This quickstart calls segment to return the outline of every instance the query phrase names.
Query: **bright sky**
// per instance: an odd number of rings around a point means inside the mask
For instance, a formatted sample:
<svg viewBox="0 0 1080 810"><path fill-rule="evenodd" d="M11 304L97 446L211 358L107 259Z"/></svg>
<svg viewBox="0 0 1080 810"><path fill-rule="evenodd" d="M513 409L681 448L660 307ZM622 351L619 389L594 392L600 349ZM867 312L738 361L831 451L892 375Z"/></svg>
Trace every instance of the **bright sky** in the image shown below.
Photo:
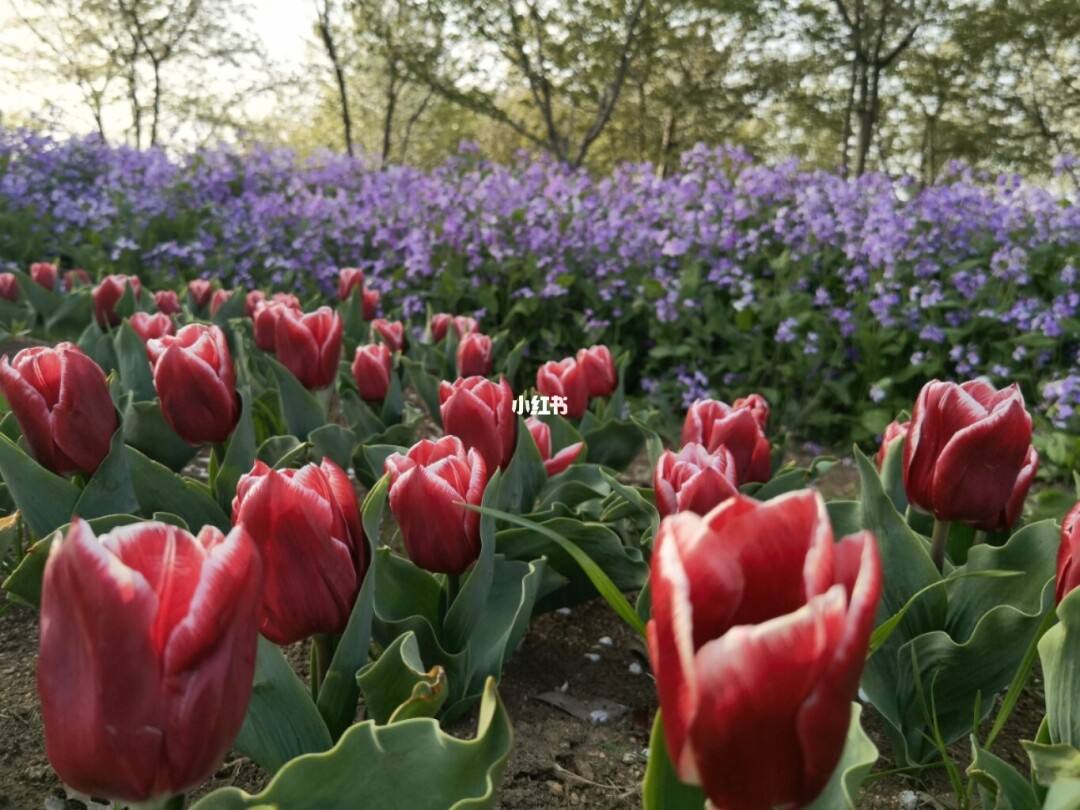
<svg viewBox="0 0 1080 810"><path fill-rule="evenodd" d="M14 8L33 8L34 0L0 0L0 118L15 116L23 117L51 106L63 112L64 128L78 132L89 131L94 128L93 121L74 88L60 86L48 76L26 81L16 78L20 68L19 52L34 47L35 39L19 22ZM254 23L254 34L260 38L273 60L284 68L297 68L303 64L310 44L314 42L312 32L316 14L314 0L248 0Z"/></svg>

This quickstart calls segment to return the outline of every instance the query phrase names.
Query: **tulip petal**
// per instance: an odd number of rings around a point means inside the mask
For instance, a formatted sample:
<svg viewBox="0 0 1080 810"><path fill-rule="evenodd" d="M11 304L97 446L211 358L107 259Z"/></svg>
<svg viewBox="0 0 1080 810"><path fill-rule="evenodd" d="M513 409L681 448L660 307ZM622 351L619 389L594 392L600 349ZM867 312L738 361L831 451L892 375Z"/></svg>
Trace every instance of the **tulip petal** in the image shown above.
<svg viewBox="0 0 1080 810"><path fill-rule="evenodd" d="M154 379L165 419L176 433L192 444L224 441L232 431L238 417L235 390L227 387L214 367L196 354L187 351L179 345L170 345L159 358L154 370Z"/></svg>
<svg viewBox="0 0 1080 810"><path fill-rule="evenodd" d="M58 403L52 412L51 421L55 445L84 472L89 474L96 470L109 451L111 439L119 424L103 371L91 358L74 349L61 354L63 369L60 378L60 395Z"/></svg>
<svg viewBox="0 0 1080 810"><path fill-rule="evenodd" d="M552 457L544 461L545 471L549 477L556 475L564 471L575 462L584 447L584 442L576 442L564 448Z"/></svg>

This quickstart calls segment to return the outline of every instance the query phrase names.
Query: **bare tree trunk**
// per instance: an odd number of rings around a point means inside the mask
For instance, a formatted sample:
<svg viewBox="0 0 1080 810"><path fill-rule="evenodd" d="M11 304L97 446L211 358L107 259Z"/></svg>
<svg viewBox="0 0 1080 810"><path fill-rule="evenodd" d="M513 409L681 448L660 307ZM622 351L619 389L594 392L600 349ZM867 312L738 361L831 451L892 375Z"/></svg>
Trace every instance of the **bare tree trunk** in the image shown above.
<svg viewBox="0 0 1080 810"><path fill-rule="evenodd" d="M317 8L318 18L318 28L324 47L333 67L341 106L341 114L345 147L349 156L354 156L354 151L352 129L352 122L344 67L336 46L330 22L329 0L323 0L322 5Z"/></svg>
<svg viewBox="0 0 1080 810"><path fill-rule="evenodd" d="M670 108L665 120L661 143L661 159L658 167L661 178L666 178L670 175L672 168L672 158L676 148L677 115L675 108Z"/></svg>
<svg viewBox="0 0 1080 810"><path fill-rule="evenodd" d="M851 74L844 116L841 150L841 157L842 177L847 178L849 174L849 150L852 131L852 117L854 108L856 88L858 80L858 66L859 62L857 57L853 57L851 68Z"/></svg>
<svg viewBox="0 0 1080 810"><path fill-rule="evenodd" d="M434 91L429 89L420 103L407 120L405 129L403 134L400 152L402 163L406 162L412 134L415 125L427 107L432 97Z"/></svg>
<svg viewBox="0 0 1080 810"><path fill-rule="evenodd" d="M388 66L388 76L386 100L386 110L384 115L381 160L381 166L385 167L389 160L392 146L393 127L399 92L396 67L392 59Z"/></svg>
<svg viewBox="0 0 1080 810"><path fill-rule="evenodd" d="M153 100L151 130L150 145L156 147L158 140L158 134L161 104L161 93L160 62L155 57L152 61L154 80Z"/></svg>

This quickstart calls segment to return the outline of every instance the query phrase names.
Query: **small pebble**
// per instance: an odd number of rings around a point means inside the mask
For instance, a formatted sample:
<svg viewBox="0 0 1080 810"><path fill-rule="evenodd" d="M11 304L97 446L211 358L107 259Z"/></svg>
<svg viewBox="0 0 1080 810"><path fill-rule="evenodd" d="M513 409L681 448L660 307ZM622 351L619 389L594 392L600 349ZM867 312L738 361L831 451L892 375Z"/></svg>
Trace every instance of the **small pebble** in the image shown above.
<svg viewBox="0 0 1080 810"><path fill-rule="evenodd" d="M626 764L634 764L637 760L637 755L632 752L628 752L623 754L622 758L622 762Z"/></svg>
<svg viewBox="0 0 1080 810"><path fill-rule="evenodd" d="M901 792L899 797L901 806L906 810L915 810L918 805L918 798L916 792L909 790L905 790Z"/></svg>
<svg viewBox="0 0 1080 810"><path fill-rule="evenodd" d="M589 718L591 723L596 724L603 724L607 722L609 718L608 712L601 709L597 709L590 712Z"/></svg>
<svg viewBox="0 0 1080 810"><path fill-rule="evenodd" d="M628 668L630 673L633 675L641 675L643 671L642 667L637 661L631 662Z"/></svg>
<svg viewBox="0 0 1080 810"><path fill-rule="evenodd" d="M562 693L566 693L568 691L568 687L569 687L568 681L565 681L559 688L558 686L558 691Z"/></svg>
<svg viewBox="0 0 1080 810"><path fill-rule="evenodd" d="M556 781L549 781L547 785L550 792L555 795L562 795L564 791L563 785Z"/></svg>
<svg viewBox="0 0 1080 810"><path fill-rule="evenodd" d="M609 636L605 636L600 638L598 642L600 646L609 647L614 647L614 642Z"/></svg>
<svg viewBox="0 0 1080 810"><path fill-rule="evenodd" d="M592 663L598 663L601 659L600 655L593 653L586 653L585 658Z"/></svg>
<svg viewBox="0 0 1080 810"><path fill-rule="evenodd" d="M556 613L562 616L567 616L571 615L572 610L568 607L561 607L556 610Z"/></svg>

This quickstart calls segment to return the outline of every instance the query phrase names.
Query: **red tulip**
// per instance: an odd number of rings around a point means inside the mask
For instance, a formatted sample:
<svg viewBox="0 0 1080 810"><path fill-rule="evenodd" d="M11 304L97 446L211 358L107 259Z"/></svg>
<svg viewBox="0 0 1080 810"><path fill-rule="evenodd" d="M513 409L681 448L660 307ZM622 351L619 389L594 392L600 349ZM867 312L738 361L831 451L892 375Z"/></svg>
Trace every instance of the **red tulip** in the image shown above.
<svg viewBox="0 0 1080 810"><path fill-rule="evenodd" d="M734 408L720 401L707 399L694 402L687 414L682 432L682 444L694 442L703 445L711 453L722 445L726 446L735 459L737 484L768 481L771 472L770 446L752 409L748 407Z"/></svg>
<svg viewBox="0 0 1080 810"><path fill-rule="evenodd" d="M376 317L379 306L381 295L377 290L364 288L362 298L362 315L364 320L370 321Z"/></svg>
<svg viewBox="0 0 1080 810"><path fill-rule="evenodd" d="M513 412L513 393L505 377L496 383L483 377L474 376L467 378L459 378L452 384L443 380L439 389L441 418L445 432L459 438L467 448L475 449L483 456L487 469L493 473L496 468L505 467L512 458L516 441L517 418Z"/></svg>
<svg viewBox="0 0 1080 810"><path fill-rule="evenodd" d="M387 396L393 371L393 361L391 351L384 344L368 344L357 347L352 366L352 372L361 398L369 402L381 402Z"/></svg>
<svg viewBox="0 0 1080 810"><path fill-rule="evenodd" d="M17 301L20 296L20 290L16 276L10 272L0 273L0 298L13 302Z"/></svg>
<svg viewBox="0 0 1080 810"><path fill-rule="evenodd" d="M752 393L746 397L736 399L732 406L735 409L749 409L754 416L762 432L766 431L770 412L770 407L766 399L758 393Z"/></svg>
<svg viewBox="0 0 1080 810"><path fill-rule="evenodd" d="M92 297L95 315L98 324L104 327L118 325L121 317L115 311L117 305L123 296L126 288L129 284L137 301L141 293L141 281L135 276L127 276L116 274L106 275L102 280L92 291Z"/></svg>
<svg viewBox="0 0 1080 810"><path fill-rule="evenodd" d="M216 325L190 324L180 329L177 334L149 340L146 345L153 367L154 383L165 420L180 437L192 445L225 441L234 429L240 414L240 404L236 393L235 372L224 333Z"/></svg>
<svg viewBox="0 0 1080 810"><path fill-rule="evenodd" d="M1080 502L1077 502L1062 521L1057 562L1056 600L1059 604L1068 594L1080 584Z"/></svg>
<svg viewBox="0 0 1080 810"><path fill-rule="evenodd" d="M582 367L574 358L566 358L561 361L548 361L537 370L536 387L540 395L552 398L559 397L563 398L566 409L565 415L573 419L581 417L587 408L589 396L588 382Z"/></svg>
<svg viewBox="0 0 1080 810"><path fill-rule="evenodd" d="M340 316L328 307L324 306L312 313L304 314L285 306L280 310L275 329L275 353L279 361L284 365L309 389L323 388L332 384L336 379L342 348L343 325Z"/></svg>
<svg viewBox="0 0 1080 810"><path fill-rule="evenodd" d="M688 443L677 454L670 450L665 451L658 460L653 476L653 483L658 511L661 517L683 511L688 511L703 515L738 492L735 476L735 461L730 451L722 444L711 454L700 444Z"/></svg>
<svg viewBox="0 0 1080 810"><path fill-rule="evenodd" d="M684 512L665 518L657 535L650 578L653 612L647 633L650 658L658 689L668 751L681 780L701 785L714 806L727 810L758 810L775 807L805 807L823 790L842 754L881 590L881 569L875 537L866 531L835 543L824 501L817 493L807 489L761 503L737 494L702 517Z"/></svg>
<svg viewBox="0 0 1080 810"><path fill-rule="evenodd" d="M459 375L464 377L473 376L486 376L492 373L492 341L490 337L477 332L470 332L463 336L457 350L457 365Z"/></svg>
<svg viewBox="0 0 1080 810"><path fill-rule="evenodd" d="M900 422L894 419L886 428L884 432L880 447L875 457L876 466L880 472L889 449L893 443L906 437L910 426L910 421Z"/></svg>
<svg viewBox="0 0 1080 810"><path fill-rule="evenodd" d="M556 475L564 471L576 461L584 447L584 442L577 442L567 446L553 456L552 451L551 431L549 425L536 417L529 417L526 421L526 425L537 447L544 464L545 471L549 477Z"/></svg>
<svg viewBox="0 0 1080 810"><path fill-rule="evenodd" d="M196 309L204 309L210 302L212 294L212 286L210 281L205 279L195 279L188 283L187 288Z"/></svg>
<svg viewBox="0 0 1080 810"><path fill-rule="evenodd" d="M477 320L468 316L456 316L446 313L438 313L431 316L430 327L433 342L438 343L446 337L449 327L453 327L459 339L463 338L466 334L477 331L479 327Z"/></svg>
<svg viewBox="0 0 1080 810"><path fill-rule="evenodd" d="M283 301L271 299L262 303L257 306L253 320L254 332L254 339L257 347L264 351L273 352L275 348L277 321L283 310L290 309L301 313L298 307L293 307Z"/></svg>
<svg viewBox="0 0 1080 810"><path fill-rule="evenodd" d="M196 537L178 527L152 521L127 525L96 538L88 523L76 517L64 539L54 541L44 572L41 597L40 646L37 677L48 759L64 783L83 793L137 803L184 792L208 779L222 763L242 725L251 693L255 665L262 567L257 550L244 529L236 526L227 536L207 525Z"/></svg>
<svg viewBox="0 0 1080 810"><path fill-rule="evenodd" d="M339 271L338 285L339 299L344 302L349 298L354 288L364 289L364 272L358 268L344 268Z"/></svg>
<svg viewBox="0 0 1080 810"><path fill-rule="evenodd" d="M218 289L213 292L210 303L210 314L212 318L217 315L223 305L229 300L233 293L233 290Z"/></svg>
<svg viewBox="0 0 1080 810"><path fill-rule="evenodd" d="M252 290L246 293L245 302L245 311L248 317L253 318L257 309L266 299L265 293L260 290Z"/></svg>
<svg viewBox="0 0 1080 810"><path fill-rule="evenodd" d="M1038 465L1038 454L1032 446L1032 422L1019 389L1015 384L999 391L980 379L959 385L935 380L924 386L915 404L904 450L904 483L908 501L943 522L961 521L980 529L993 531L1010 527L1018 518Z"/></svg>
<svg viewBox="0 0 1080 810"><path fill-rule="evenodd" d="M171 335L175 333L175 326L170 316L160 312L152 314L144 312L136 312L128 320L132 328L144 342L154 338L160 338L166 335Z"/></svg>
<svg viewBox="0 0 1080 810"><path fill-rule="evenodd" d="M371 323L372 330L376 333L382 342L393 352L401 351L404 347L405 338L404 333L404 327L401 321L390 321L381 318L374 319Z"/></svg>
<svg viewBox="0 0 1080 810"><path fill-rule="evenodd" d="M265 575L260 632L276 644L290 644L315 634L343 633L368 565L367 552L355 490L345 472L328 458L319 465L309 464L299 469L274 470L258 460L250 473L240 478L232 507L233 522L243 527L253 538L262 555Z"/></svg>
<svg viewBox="0 0 1080 810"><path fill-rule="evenodd" d="M88 272L82 268L75 268L63 272L63 285L66 291L70 292L78 287L86 286L90 286L92 282Z"/></svg>
<svg viewBox="0 0 1080 810"><path fill-rule="evenodd" d="M54 290L58 277L58 269L55 264L48 262L37 262L30 265L30 275L33 281L44 288L50 290Z"/></svg>
<svg viewBox="0 0 1080 810"><path fill-rule="evenodd" d="M609 396L616 390L618 383L618 374L610 351L606 345L595 345L590 348L579 350L576 357L578 363L583 369L587 383L590 397L599 397Z"/></svg>
<svg viewBox="0 0 1080 810"><path fill-rule="evenodd" d="M390 476L389 504L401 531L406 550L413 563L429 571L460 575L476 560L480 553L479 514L460 504L480 505L487 480L487 469L483 457L474 449L466 451L460 439L451 435L435 441L425 439L416 444L404 455L395 452L385 460L385 470Z"/></svg>
<svg viewBox="0 0 1080 810"><path fill-rule="evenodd" d="M119 424L104 373L96 363L72 343L62 342L53 347L34 347L21 350L10 364L6 355L0 361L0 387L34 456L42 465L60 474L79 472L91 476L109 452L110 441Z"/></svg>
<svg viewBox="0 0 1080 810"><path fill-rule="evenodd" d="M175 315L181 311L181 306L177 292L170 290L162 290L154 293L154 298L158 311L166 315Z"/></svg>

